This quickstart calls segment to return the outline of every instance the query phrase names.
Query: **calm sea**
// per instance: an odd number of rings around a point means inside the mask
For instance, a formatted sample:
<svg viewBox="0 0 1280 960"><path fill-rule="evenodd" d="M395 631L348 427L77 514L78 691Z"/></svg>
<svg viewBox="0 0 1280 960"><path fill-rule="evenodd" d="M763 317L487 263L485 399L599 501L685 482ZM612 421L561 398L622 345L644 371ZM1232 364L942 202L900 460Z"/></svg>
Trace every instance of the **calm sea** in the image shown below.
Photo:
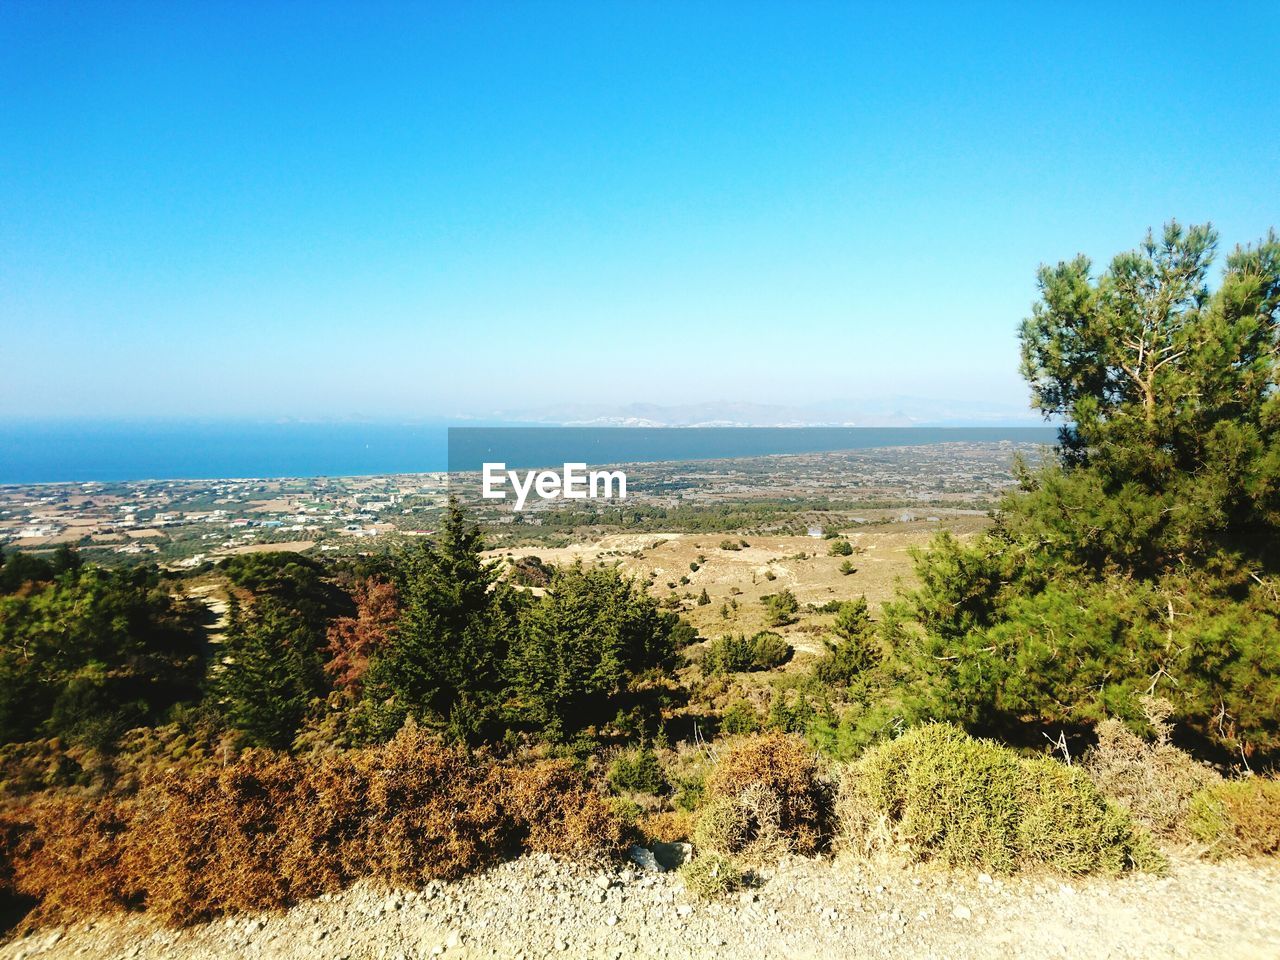
<svg viewBox="0 0 1280 960"><path fill-rule="evenodd" d="M0 423L0 483L21 483L258 477L348 476L480 469L482 461L505 461L510 468L550 466L573 460L593 464L704 459L856 449L954 441L1054 443L1055 430L1041 427L923 428L668 428L459 427L456 423L338 423L9 421Z"/></svg>

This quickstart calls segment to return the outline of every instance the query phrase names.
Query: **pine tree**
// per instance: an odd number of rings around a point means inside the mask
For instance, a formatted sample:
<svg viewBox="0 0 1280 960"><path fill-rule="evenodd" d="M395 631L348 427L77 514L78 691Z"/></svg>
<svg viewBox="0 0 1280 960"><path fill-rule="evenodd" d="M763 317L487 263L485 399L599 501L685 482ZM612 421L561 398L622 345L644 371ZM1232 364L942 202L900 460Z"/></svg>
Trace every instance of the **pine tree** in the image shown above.
<svg viewBox="0 0 1280 960"><path fill-rule="evenodd" d="M917 556L917 587L891 610L889 637L916 672L927 713L991 733L1016 736L1035 724L1081 731L1105 716L1118 715L1142 724L1141 695L1157 691L1175 704L1177 721L1234 755L1280 752L1280 554L1280 243L1274 232L1258 245L1233 251L1216 290L1206 282L1218 240L1212 228L1171 225L1133 251L1119 255L1097 278L1084 256L1040 271L1041 299L1022 327L1023 366L1036 407L1064 421L1058 458L1035 470L1019 466L1019 489L1004 499L993 531L965 545L945 536Z"/></svg>
<svg viewBox="0 0 1280 960"><path fill-rule="evenodd" d="M660 613L655 602L614 568L584 568L580 563L558 570L544 596L524 613L518 641L512 649L509 667L513 687L525 716L553 738L601 721L613 714L613 701L633 676L655 667L669 667L673 661L672 619Z"/></svg>
<svg viewBox="0 0 1280 960"><path fill-rule="evenodd" d="M832 685L847 685L859 674L874 667L881 659L874 624L870 617L866 597L861 597L855 600L841 603L831 630L835 640L824 640L826 651L814 666L815 675L821 682Z"/></svg>
<svg viewBox="0 0 1280 960"><path fill-rule="evenodd" d="M246 733L253 744L283 749L290 745L301 726L312 699L323 694L323 676L318 637L309 624L274 596L266 595L256 598L250 610L235 602L230 609L222 669L214 677L215 696L230 725Z"/></svg>
<svg viewBox="0 0 1280 960"><path fill-rule="evenodd" d="M421 545L407 559L400 591L402 612L393 637L371 663L365 679L368 696L389 705L393 716L447 727L473 738L492 718L505 685L503 669L512 630L515 603L509 591L498 583L498 563L482 558L483 540L478 527L469 521L457 500L450 500L438 538Z"/></svg>

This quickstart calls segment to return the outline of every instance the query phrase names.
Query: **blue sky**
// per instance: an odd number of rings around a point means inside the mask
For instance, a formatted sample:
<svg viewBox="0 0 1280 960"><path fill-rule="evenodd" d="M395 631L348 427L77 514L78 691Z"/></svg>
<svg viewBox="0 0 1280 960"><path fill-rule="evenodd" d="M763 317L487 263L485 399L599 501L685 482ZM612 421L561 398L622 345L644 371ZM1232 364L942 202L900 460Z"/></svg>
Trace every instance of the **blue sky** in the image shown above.
<svg viewBox="0 0 1280 960"><path fill-rule="evenodd" d="M590 400L606 403L728 401L791 404L895 394L1025 407L1014 331L1034 297L1035 266L1083 251L1103 261L1170 217L1217 224L1228 247L1280 225L1280 144L1271 128L1280 4L905 4L75 4L12 2L0 6L0 388L0 416L444 416Z"/></svg>

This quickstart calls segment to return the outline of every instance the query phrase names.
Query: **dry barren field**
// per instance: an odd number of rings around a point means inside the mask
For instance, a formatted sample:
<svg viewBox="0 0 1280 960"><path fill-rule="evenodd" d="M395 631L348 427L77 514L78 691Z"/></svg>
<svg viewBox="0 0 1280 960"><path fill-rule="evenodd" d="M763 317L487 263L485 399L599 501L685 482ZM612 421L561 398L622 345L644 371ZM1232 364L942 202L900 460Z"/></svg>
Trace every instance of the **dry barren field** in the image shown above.
<svg viewBox="0 0 1280 960"><path fill-rule="evenodd" d="M989 518L974 514L942 514L937 521L919 520L848 528L841 531L856 552L847 558L855 569L848 575L840 570L845 557L828 555L832 541L810 536L758 536L712 533L615 534L561 548L536 548L494 551L490 555L514 558L533 555L550 564L614 562L633 577L650 584L650 592L659 599L673 592L685 599L683 615L707 638L731 631L751 633L767 628L761 597L789 588L803 606L865 596L874 611L893 596L897 586L912 580L911 548L925 545L944 528L964 539L987 527ZM825 618L810 613L791 626L776 628L798 651L818 652L820 640L810 631ZM704 589L712 602L700 606L695 600ZM725 541L739 546L737 550L723 549Z"/></svg>

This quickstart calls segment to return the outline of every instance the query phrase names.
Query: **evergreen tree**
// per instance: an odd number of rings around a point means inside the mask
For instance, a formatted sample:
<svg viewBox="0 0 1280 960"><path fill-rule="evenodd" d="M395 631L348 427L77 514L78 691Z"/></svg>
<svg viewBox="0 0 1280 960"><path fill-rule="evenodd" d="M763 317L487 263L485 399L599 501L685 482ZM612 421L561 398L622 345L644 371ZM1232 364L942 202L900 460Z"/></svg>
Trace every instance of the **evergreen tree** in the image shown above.
<svg viewBox="0 0 1280 960"><path fill-rule="evenodd" d="M675 653L671 634L675 620L660 613L655 602L613 567L584 568L580 563L558 570L544 596L528 608L522 619L519 639L512 649L509 667L513 688L524 716L551 736L560 736L612 717L614 700L634 677L655 667L670 668Z"/></svg>
<svg viewBox="0 0 1280 960"><path fill-rule="evenodd" d="M1173 225L1135 251L1119 255L1096 279L1085 257L1040 270L1041 299L1022 327L1023 366L1035 403L1047 416L1062 417L1060 457L1035 471L1019 467L1020 489L1004 500L993 531L967 545L945 536L917 556L918 586L891 610L888 633L922 681L924 712L1012 738L1040 724L1082 730L1106 715L1120 715L1141 724L1140 695L1156 691L1173 701L1183 726L1235 754L1280 751L1280 570L1280 342L1280 242L1273 232L1259 245L1232 252L1216 290L1205 282L1218 240L1211 228Z"/></svg>
<svg viewBox="0 0 1280 960"><path fill-rule="evenodd" d="M1280 398L1277 392L1277 324L1280 313L1280 239L1273 233L1257 246L1237 249L1228 257L1220 285L1211 293L1205 282L1218 242L1211 227L1170 224L1158 239L1149 234L1140 249L1117 256L1096 281L1084 256L1040 270L1041 299L1022 326L1022 369L1031 384L1033 403L1048 416L1064 418L1061 464L1038 475L1025 475L1029 496L1011 503L1006 512L1020 534L1049 541L1064 560L1101 570L1110 566L1145 574L1221 556L1274 569L1280 558Z"/></svg>
<svg viewBox="0 0 1280 960"><path fill-rule="evenodd" d="M799 610L799 604L797 599L789 589L785 589L777 594L766 595L761 598L765 608L766 618L768 625L773 627L784 626L793 622Z"/></svg>
<svg viewBox="0 0 1280 960"><path fill-rule="evenodd" d="M231 607L222 668L214 678L215 695L229 725L246 733L251 743L281 749L289 748L302 724L312 700L323 693L323 670L317 634L303 618L275 597L266 594L255 601L251 610L234 601Z"/></svg>
<svg viewBox="0 0 1280 960"><path fill-rule="evenodd" d="M5 563L28 586L14 594L0 597L0 742L21 741L39 735L54 735L104 748L127 727L156 720L173 704L196 697L202 673L201 638L192 605L174 598L154 568L140 567L120 572L72 563L52 580L25 579L34 569L13 552Z"/></svg>
<svg viewBox="0 0 1280 960"><path fill-rule="evenodd" d="M402 615L392 637L372 660L365 678L369 697L386 705L395 726L407 716L428 724L448 725L454 735L467 739L475 738L493 719L505 686L504 666L514 622L516 602L510 591L497 581L499 564L482 558L483 538L456 500L450 500L439 536L407 556L400 591Z"/></svg>
<svg viewBox="0 0 1280 960"><path fill-rule="evenodd" d="M830 685L847 685L858 675L876 665L880 658L874 623L871 619L865 597L841 603L832 627L834 640L824 640L826 651L813 667L817 680Z"/></svg>
<svg viewBox="0 0 1280 960"><path fill-rule="evenodd" d="M327 690L323 666L327 624L332 616L349 611L351 599L326 579L324 569L314 560L287 551L239 555L222 562L221 568L246 597L232 595L222 661L213 671L215 698L229 725L246 733L251 743L282 749L290 746L312 707L320 702Z"/></svg>

